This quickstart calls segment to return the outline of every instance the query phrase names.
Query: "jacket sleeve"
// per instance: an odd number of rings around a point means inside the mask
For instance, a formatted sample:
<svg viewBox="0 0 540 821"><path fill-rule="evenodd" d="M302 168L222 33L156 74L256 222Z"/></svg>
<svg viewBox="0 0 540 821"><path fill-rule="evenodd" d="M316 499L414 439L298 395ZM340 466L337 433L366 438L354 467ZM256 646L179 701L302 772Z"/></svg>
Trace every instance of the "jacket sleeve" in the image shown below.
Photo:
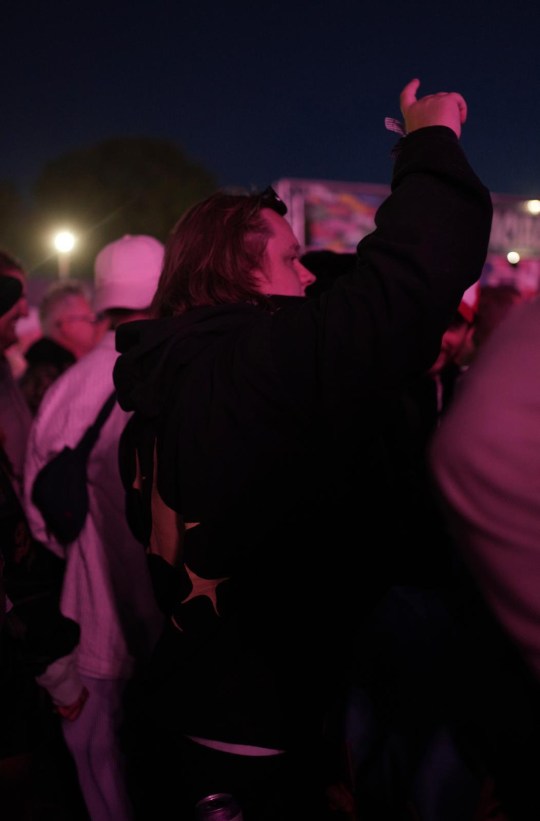
<svg viewBox="0 0 540 821"><path fill-rule="evenodd" d="M479 279L487 253L493 211L490 193L471 168L455 134L446 127L434 126L416 131L404 138L396 160L390 194L377 211L374 231L362 239L357 248L357 267L353 273L340 277L332 288L316 300L309 300L299 311L277 318L283 328L289 320L289 333L280 337L282 372L289 374L291 391L304 380L304 387L298 389L298 396L311 384L322 386L323 398L330 410L339 410L355 400L362 402L376 386L400 387L403 382L428 368L438 353L441 338L466 288ZM306 363L311 363L312 373L306 372Z"/></svg>

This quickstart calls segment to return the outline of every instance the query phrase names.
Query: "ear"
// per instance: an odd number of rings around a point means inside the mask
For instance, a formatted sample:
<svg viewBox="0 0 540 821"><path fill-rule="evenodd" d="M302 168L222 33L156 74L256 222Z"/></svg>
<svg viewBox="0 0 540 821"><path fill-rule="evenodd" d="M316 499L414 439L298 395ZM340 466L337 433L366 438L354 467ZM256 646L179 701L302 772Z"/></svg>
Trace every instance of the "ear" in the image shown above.
<svg viewBox="0 0 540 821"><path fill-rule="evenodd" d="M265 272L263 268L259 267L253 270L252 274L255 286L260 293L264 295L270 295L270 282L269 278Z"/></svg>

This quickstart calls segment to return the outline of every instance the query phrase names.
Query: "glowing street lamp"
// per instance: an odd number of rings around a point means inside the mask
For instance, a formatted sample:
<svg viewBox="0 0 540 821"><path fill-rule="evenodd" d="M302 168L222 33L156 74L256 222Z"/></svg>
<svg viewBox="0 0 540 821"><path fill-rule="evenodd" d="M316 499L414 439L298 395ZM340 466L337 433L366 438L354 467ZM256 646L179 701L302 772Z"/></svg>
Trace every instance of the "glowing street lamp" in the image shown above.
<svg viewBox="0 0 540 821"><path fill-rule="evenodd" d="M69 277L69 270L70 254L75 244L76 240L75 236L70 230L61 230L54 237L53 243L58 253L58 272L61 279Z"/></svg>
<svg viewBox="0 0 540 821"><path fill-rule="evenodd" d="M540 214L540 200L536 199L532 199L527 201L527 209L529 213L535 216Z"/></svg>
<svg viewBox="0 0 540 821"><path fill-rule="evenodd" d="M518 264L520 260L520 256L519 252L512 250L507 253L507 259L510 264L514 266Z"/></svg>

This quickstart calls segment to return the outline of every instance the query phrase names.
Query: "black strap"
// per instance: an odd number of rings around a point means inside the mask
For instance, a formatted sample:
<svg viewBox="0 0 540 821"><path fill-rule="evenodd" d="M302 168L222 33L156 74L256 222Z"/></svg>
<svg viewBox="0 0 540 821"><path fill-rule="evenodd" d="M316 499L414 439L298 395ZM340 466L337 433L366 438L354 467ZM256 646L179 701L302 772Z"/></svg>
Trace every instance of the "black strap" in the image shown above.
<svg viewBox="0 0 540 821"><path fill-rule="evenodd" d="M94 445L99 435L100 430L111 412L116 402L116 391L112 391L114 392L109 396L100 410L95 420L87 429L76 446L77 449L85 450L89 453Z"/></svg>

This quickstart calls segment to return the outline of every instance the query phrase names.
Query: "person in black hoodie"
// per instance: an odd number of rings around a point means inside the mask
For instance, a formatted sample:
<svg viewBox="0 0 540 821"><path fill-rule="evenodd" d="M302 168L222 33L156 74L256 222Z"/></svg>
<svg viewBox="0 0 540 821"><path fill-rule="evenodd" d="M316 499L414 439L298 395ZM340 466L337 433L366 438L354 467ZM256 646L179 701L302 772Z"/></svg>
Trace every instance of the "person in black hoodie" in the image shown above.
<svg viewBox="0 0 540 821"><path fill-rule="evenodd" d="M467 107L460 93L441 93L417 99L418 80L409 82L399 97L407 134L399 142L390 197L378 208L375 230L358 244L356 270L338 278L333 288L315 298L301 299L307 286L298 243L285 217L286 207L270 188L260 194L216 193L187 212L172 230L153 307L155 319L124 325L117 333L118 358L113 375L121 407L133 413L121 440L119 456L131 527L148 552L157 598L168 617L167 626L134 701L151 730L133 757L145 777L136 778L142 817L194 818L196 800L215 792L231 792L239 800L246 821L326 816L323 733L328 711L349 682L352 651L361 623L392 583L396 540L387 506L380 408L411 379L428 368L464 290L479 277L486 256L492 217L491 195L472 170L458 142ZM290 298L276 303L273 293Z"/></svg>

